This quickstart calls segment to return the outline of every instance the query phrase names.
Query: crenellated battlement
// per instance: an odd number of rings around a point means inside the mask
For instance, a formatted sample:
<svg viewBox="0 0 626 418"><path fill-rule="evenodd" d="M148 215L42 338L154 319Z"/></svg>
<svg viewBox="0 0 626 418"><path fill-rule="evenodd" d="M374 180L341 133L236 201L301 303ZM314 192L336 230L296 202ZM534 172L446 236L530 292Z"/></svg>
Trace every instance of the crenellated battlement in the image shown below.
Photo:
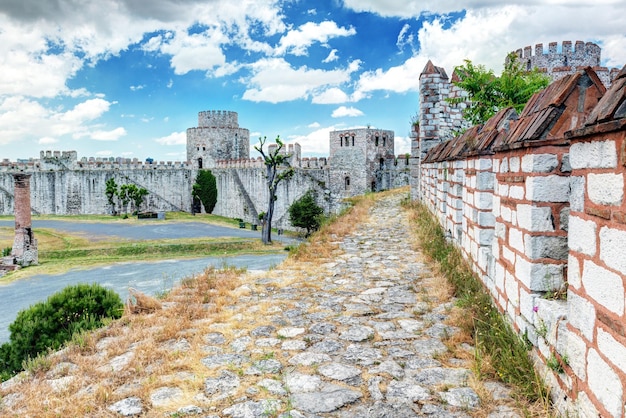
<svg viewBox="0 0 626 418"><path fill-rule="evenodd" d="M198 127L213 128L238 128L238 112L221 110L210 110L208 111L201 111L198 115Z"/></svg>
<svg viewBox="0 0 626 418"><path fill-rule="evenodd" d="M546 73L553 81L575 72L586 67L591 66L603 82L607 88L620 70L616 69L611 70L606 67L601 67L601 47L592 42L576 41L573 45L571 41L562 41L560 49L558 42L549 42L547 52L544 48L544 44L539 43L534 46L534 50L530 45L519 49L513 52L517 57L519 61L526 70L530 70L536 68Z"/></svg>
<svg viewBox="0 0 626 418"><path fill-rule="evenodd" d="M536 44L534 50L534 55L532 52L532 47L528 46L516 50L515 53L519 59L538 58L554 59L556 58L560 59L565 57L583 62L584 61L586 65L597 66L600 64L601 52L601 47L592 42L576 41L572 49L572 41L563 41L561 45L561 50L559 51L557 42L550 42L548 45L548 51L544 52L543 42Z"/></svg>
<svg viewBox="0 0 626 418"><path fill-rule="evenodd" d="M192 165L187 162L170 161L152 162L153 163L143 162L136 158L131 159L118 157L83 157L78 160L76 151L40 151L40 159L31 158L30 160L13 162L8 159L3 159L0 163L0 172L12 173L19 172L56 171L74 170L79 171L134 170L144 170L193 169Z"/></svg>

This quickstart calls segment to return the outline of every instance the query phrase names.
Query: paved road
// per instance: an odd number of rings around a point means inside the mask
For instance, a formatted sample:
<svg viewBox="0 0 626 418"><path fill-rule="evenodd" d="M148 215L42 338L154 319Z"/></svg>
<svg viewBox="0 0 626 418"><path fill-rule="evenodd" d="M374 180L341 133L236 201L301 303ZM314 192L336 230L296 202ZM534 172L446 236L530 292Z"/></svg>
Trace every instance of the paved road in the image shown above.
<svg viewBox="0 0 626 418"><path fill-rule="evenodd" d="M247 229L218 226L200 222L164 222L156 220L141 224L127 224L84 222L76 222L60 220L33 220L32 226L36 234L37 228L48 228L74 234L84 235L94 239L105 239L113 237L134 240L173 239L210 237L214 238L227 237L260 238L260 230L254 231ZM4 221L0 221L0 226L14 227L14 221ZM274 234L273 239L282 239Z"/></svg>
<svg viewBox="0 0 626 418"><path fill-rule="evenodd" d="M183 278L193 276L200 273L210 266L219 268L225 266L232 266L254 270L265 270L280 263L287 254L250 255L245 254L231 257L208 257L196 259L176 260L175 259L149 262L132 262L118 263L107 266L84 270L74 270L58 275L38 275L4 284L0 286L0 344L9 340L9 332L8 327L15 319L19 311L27 308L33 304L44 300L54 293L70 285L81 283L99 283L108 288L115 290L124 301L128 297L128 288L133 288L147 294L152 295L169 290Z"/></svg>

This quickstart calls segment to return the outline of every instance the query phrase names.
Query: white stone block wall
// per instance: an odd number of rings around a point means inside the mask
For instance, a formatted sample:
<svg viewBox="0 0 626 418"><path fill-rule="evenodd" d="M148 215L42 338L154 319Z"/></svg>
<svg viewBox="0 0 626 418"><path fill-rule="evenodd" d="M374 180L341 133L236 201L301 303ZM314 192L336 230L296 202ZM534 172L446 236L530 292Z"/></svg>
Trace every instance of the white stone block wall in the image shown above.
<svg viewBox="0 0 626 418"><path fill-rule="evenodd" d="M569 308L570 351L584 357L573 361L572 368L583 393L579 397L587 408L596 411L599 416L621 417L625 415L626 392L626 202L624 196L624 186L626 178L626 155L624 135L617 133L599 135L595 138L575 138L570 149L570 162L573 176L576 180L572 188L572 201L569 225L568 296Z"/></svg>
<svg viewBox="0 0 626 418"><path fill-rule="evenodd" d="M626 147L622 138L614 139L604 137L594 141L573 141L572 146L550 146L501 152L488 158L420 164L422 197L448 228L457 214L459 167L463 167L461 236L453 237L501 311L505 313L513 327L534 345L533 351L541 372L552 387L556 407L562 412L582 416L624 417L626 412L626 287ZM559 373L546 366L550 358L559 360L565 372ZM447 182L445 213L437 200L441 198ZM494 179L484 176L479 168L487 167ZM444 170L444 166L454 168L454 176ZM493 236L485 235L489 227Z"/></svg>

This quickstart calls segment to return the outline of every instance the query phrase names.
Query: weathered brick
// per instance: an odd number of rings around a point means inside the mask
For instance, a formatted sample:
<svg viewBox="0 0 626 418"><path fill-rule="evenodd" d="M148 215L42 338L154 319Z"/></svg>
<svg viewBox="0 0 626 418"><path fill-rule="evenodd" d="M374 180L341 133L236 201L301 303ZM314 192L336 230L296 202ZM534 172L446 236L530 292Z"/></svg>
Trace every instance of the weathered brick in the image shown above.
<svg viewBox="0 0 626 418"><path fill-rule="evenodd" d="M624 287L622 277L600 266L589 260L585 260L583 264L582 283L586 291L590 296L607 309L619 315L624 315Z"/></svg>
<svg viewBox="0 0 626 418"><path fill-rule="evenodd" d="M586 380L586 368L587 360L586 362L587 346L584 340L577 335L570 332L568 335L568 343L567 354L570 366L576 375L582 380Z"/></svg>
<svg viewBox="0 0 626 418"><path fill-rule="evenodd" d="M525 259L525 258L517 254L515 262L515 274L518 279L523 284L531 291L544 292L558 289L562 287L564 277L562 265L558 264L534 263Z"/></svg>
<svg viewBox="0 0 626 418"><path fill-rule="evenodd" d="M583 253L590 256L594 256L596 252L596 242L597 226L595 222L591 221L587 221L575 216L570 216L569 221L569 233L568 242L569 248L573 251Z"/></svg>
<svg viewBox="0 0 626 418"><path fill-rule="evenodd" d="M554 231L553 218L551 208L546 206L540 207L527 204L517 204L517 225L522 228L532 232L549 231Z"/></svg>
<svg viewBox="0 0 626 418"><path fill-rule="evenodd" d="M495 174L491 172L479 172L476 177L476 183L475 188L478 190L493 190L494 188Z"/></svg>
<svg viewBox="0 0 626 418"><path fill-rule="evenodd" d="M588 362L587 371L589 387L596 397L610 414L615 417L623 416L624 408L622 400L623 391L621 382L618 375L615 372L599 355L596 350L590 349L588 353Z"/></svg>
<svg viewBox="0 0 626 418"><path fill-rule="evenodd" d="M530 154L522 157L521 166L523 172L539 172L546 173L554 171L558 165L558 160L556 155L552 154Z"/></svg>
<svg viewBox="0 0 626 418"><path fill-rule="evenodd" d="M581 285L582 285L580 268L580 264L578 259L570 253L568 258L567 271L567 279L569 287L575 289L580 289Z"/></svg>
<svg viewBox="0 0 626 418"><path fill-rule="evenodd" d="M503 158L500 164L499 171L501 173L506 173L509 171L509 167L508 158L504 157L506 158Z"/></svg>
<svg viewBox="0 0 626 418"><path fill-rule="evenodd" d="M568 299L568 318L571 326L579 330L588 341L593 341L594 337L594 331L596 319L596 311L594 306L588 301L570 290L568 290L567 301Z"/></svg>
<svg viewBox="0 0 626 418"><path fill-rule="evenodd" d="M624 195L624 174L614 174L610 173L598 174L590 173L587 178L588 186L588 194L591 201L597 204L606 205L621 205Z"/></svg>
<svg viewBox="0 0 626 418"><path fill-rule="evenodd" d="M622 276L626 276L626 231L605 227L600 229L600 257L607 266L620 272Z"/></svg>
<svg viewBox="0 0 626 418"><path fill-rule="evenodd" d="M617 165L617 151L615 141L595 141L593 142L580 142L573 144L570 148L570 164L573 169L596 168L615 168Z"/></svg>
<svg viewBox="0 0 626 418"><path fill-rule="evenodd" d="M568 254L567 237L555 236L534 236L527 234L524 236L525 252L531 259L548 258L556 260L565 260Z"/></svg>
<svg viewBox="0 0 626 418"><path fill-rule="evenodd" d="M542 177L528 177L526 180L526 200L544 202L568 202L570 195L570 182L568 177L553 175Z"/></svg>
<svg viewBox="0 0 626 418"><path fill-rule="evenodd" d="M524 187L520 186L511 186L509 190L509 197L513 199L517 199L520 200L524 199L525 191Z"/></svg>
<svg viewBox="0 0 626 418"><path fill-rule="evenodd" d="M511 172L519 172L520 170L520 161L519 157L511 157L509 160L509 167Z"/></svg>
<svg viewBox="0 0 626 418"><path fill-rule="evenodd" d="M516 228L509 228L509 246L514 249L518 250L522 254L524 251L524 246L523 235L522 231Z"/></svg>
<svg viewBox="0 0 626 418"><path fill-rule="evenodd" d="M475 195L475 206L479 209L488 210L492 209L493 205L493 193L485 192L476 192Z"/></svg>
<svg viewBox="0 0 626 418"><path fill-rule="evenodd" d="M606 332L601 328L598 328L597 338L598 340L598 349L616 366L620 369L622 373L626 374L626 346L618 341L610 334Z"/></svg>
<svg viewBox="0 0 626 418"><path fill-rule="evenodd" d="M581 212L585 209L585 176L571 176L570 179L570 207L572 211Z"/></svg>

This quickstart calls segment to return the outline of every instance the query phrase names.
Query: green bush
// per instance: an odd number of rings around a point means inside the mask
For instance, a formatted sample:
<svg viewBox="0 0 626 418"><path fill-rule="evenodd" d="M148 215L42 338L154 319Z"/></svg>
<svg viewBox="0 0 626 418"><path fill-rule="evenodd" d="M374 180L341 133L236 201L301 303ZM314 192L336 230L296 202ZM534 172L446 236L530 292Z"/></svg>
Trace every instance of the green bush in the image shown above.
<svg viewBox="0 0 626 418"><path fill-rule="evenodd" d="M37 303L19 312L15 321L9 326L10 334L10 342L0 346L0 364L2 377L10 376L22 370L24 362L50 350L55 350L71 339L74 333L97 328L103 325L105 318L119 318L123 310L123 303L119 296L113 291L96 284L79 284L73 286L69 286L51 296L44 302Z"/></svg>
<svg viewBox="0 0 626 418"><path fill-rule="evenodd" d="M316 203L314 194L309 190L300 198L291 204L288 210L290 222L294 226L304 228L307 230L307 237L313 231L318 230L323 219L323 209Z"/></svg>

